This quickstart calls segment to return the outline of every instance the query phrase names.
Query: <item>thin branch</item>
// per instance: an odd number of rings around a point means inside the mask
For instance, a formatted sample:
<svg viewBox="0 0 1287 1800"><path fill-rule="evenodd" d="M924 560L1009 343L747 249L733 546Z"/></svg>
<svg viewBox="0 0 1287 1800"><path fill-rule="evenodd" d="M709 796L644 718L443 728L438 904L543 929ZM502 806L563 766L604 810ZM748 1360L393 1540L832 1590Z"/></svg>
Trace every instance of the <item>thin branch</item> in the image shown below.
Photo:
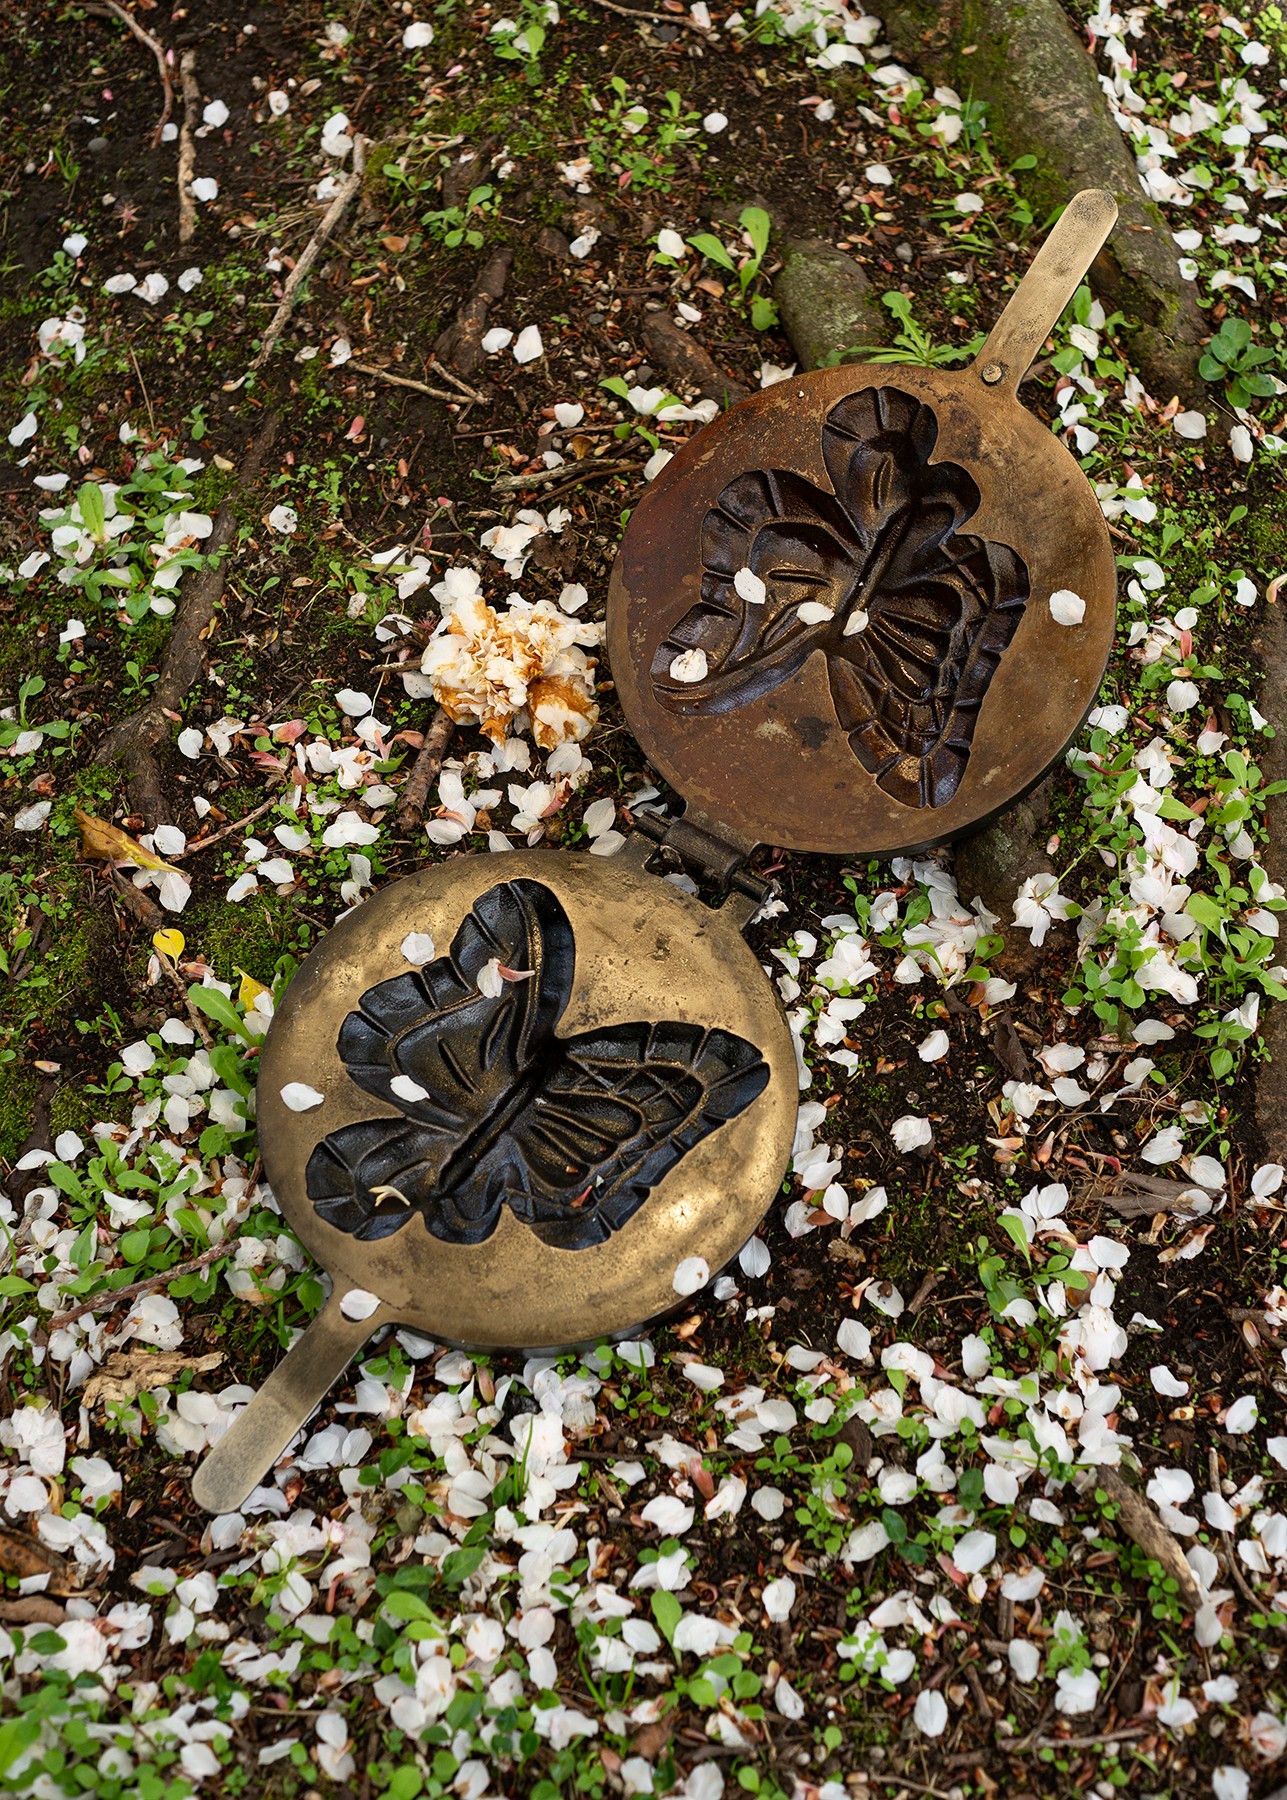
<svg viewBox="0 0 1287 1800"><path fill-rule="evenodd" d="M489 485L493 493L516 492L563 481L575 486L577 481L597 475L639 472L642 466L637 461L588 458L580 462L560 464L553 468L522 475L500 477Z"/></svg>
<svg viewBox="0 0 1287 1800"><path fill-rule="evenodd" d="M170 118L173 107L174 94L167 64L167 53L159 41L146 31L130 13L115 0L102 0L102 4L90 4L85 7L86 12L101 17L114 17L124 24L141 43L152 52L156 60L164 97L163 110L152 137L152 149L159 147L164 129Z"/></svg>
<svg viewBox="0 0 1287 1800"><path fill-rule="evenodd" d="M219 1244L211 1247L198 1257L171 1267L162 1273L119 1289L100 1291L75 1307L50 1319L47 1329L50 1333L64 1327L89 1313L116 1306L120 1302L134 1299L187 1275L199 1272L232 1250L234 1237L248 1210L261 1173L261 1159L257 1158L248 1178L241 1204L226 1218L224 1235Z"/></svg>
<svg viewBox="0 0 1287 1800"><path fill-rule="evenodd" d="M184 52L180 62L180 73L184 106L183 119L180 129L178 163L179 221L179 242L188 243L196 231L196 208L192 187L195 165L195 131L201 102L199 86L195 74L197 57L194 48Z"/></svg>
<svg viewBox="0 0 1287 1800"><path fill-rule="evenodd" d="M460 404L463 397L456 392L432 387L416 379L399 375L374 366L350 361L340 366L390 384L410 389L439 400Z"/></svg>
<svg viewBox="0 0 1287 1800"><path fill-rule="evenodd" d="M488 396L465 381L435 357L430 357L429 367L441 375L464 395L478 403L486 403Z"/></svg>
<svg viewBox="0 0 1287 1800"><path fill-rule="evenodd" d="M396 823L402 830L412 829L420 823L430 787L439 773L456 724L442 707L438 707L426 733L423 745L402 792L396 811Z"/></svg>
<svg viewBox="0 0 1287 1800"><path fill-rule="evenodd" d="M282 797L279 790L239 820L230 823L207 837L198 839L190 843L171 860L176 862L199 851L204 850L234 835L246 826L261 817L275 806Z"/></svg>
<svg viewBox="0 0 1287 1800"><path fill-rule="evenodd" d="M621 17L639 22L645 22L687 29L698 32L705 37L711 37L711 27L702 25L681 14L672 15L637 9L629 6L617 4L615 0L591 0L592 4Z"/></svg>
<svg viewBox="0 0 1287 1800"><path fill-rule="evenodd" d="M358 133L354 138L352 170L328 209L285 283L281 301L266 331L259 350L251 366L252 372L264 366L292 313L300 287L315 263L321 250L361 187L365 169L367 139Z"/></svg>

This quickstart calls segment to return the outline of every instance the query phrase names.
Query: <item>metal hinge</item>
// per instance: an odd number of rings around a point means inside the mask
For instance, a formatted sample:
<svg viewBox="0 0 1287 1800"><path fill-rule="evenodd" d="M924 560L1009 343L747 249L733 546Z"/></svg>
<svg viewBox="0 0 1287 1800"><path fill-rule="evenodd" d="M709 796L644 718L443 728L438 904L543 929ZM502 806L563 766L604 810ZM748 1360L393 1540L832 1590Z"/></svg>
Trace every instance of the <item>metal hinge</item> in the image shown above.
<svg viewBox="0 0 1287 1800"><path fill-rule="evenodd" d="M745 864L750 846L739 845L704 828L689 816L670 819L642 811L635 814L636 831L654 842L693 880L713 884L738 914L741 929L776 892L776 885L753 874Z"/></svg>

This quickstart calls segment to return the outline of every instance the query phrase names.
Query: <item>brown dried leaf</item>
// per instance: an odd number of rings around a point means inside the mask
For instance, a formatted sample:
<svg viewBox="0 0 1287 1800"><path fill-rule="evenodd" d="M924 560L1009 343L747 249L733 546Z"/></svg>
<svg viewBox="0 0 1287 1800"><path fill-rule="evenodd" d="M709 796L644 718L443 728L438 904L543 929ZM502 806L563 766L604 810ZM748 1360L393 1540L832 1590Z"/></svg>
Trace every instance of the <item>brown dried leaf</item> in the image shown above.
<svg viewBox="0 0 1287 1800"><path fill-rule="evenodd" d="M1178 1540L1164 1525L1153 1505L1128 1484L1116 1470L1103 1465L1093 1472L1092 1485L1105 1491L1110 1501L1118 1507L1117 1524L1149 1557L1158 1562L1175 1581L1182 1602L1189 1611L1195 1611L1201 1601L1193 1573Z"/></svg>
<svg viewBox="0 0 1287 1800"><path fill-rule="evenodd" d="M201 1374L217 1368L224 1361L224 1352L216 1351L195 1357L185 1352L154 1352L141 1350L111 1355L85 1385L81 1399L87 1407L103 1402L130 1402L141 1392L167 1385L188 1369Z"/></svg>
<svg viewBox="0 0 1287 1800"><path fill-rule="evenodd" d="M82 854L88 859L131 865L141 869L164 873L175 872L172 865L157 857L118 827L77 807L74 815L81 832Z"/></svg>
<svg viewBox="0 0 1287 1800"><path fill-rule="evenodd" d="M42 1595L33 1595L12 1599L0 1600L0 1623L21 1625L40 1624L56 1627L65 1621L66 1614L64 1609Z"/></svg>
<svg viewBox="0 0 1287 1800"><path fill-rule="evenodd" d="M47 1592L53 1594L69 1594L81 1586L73 1565L29 1534L0 1524L0 1575L11 1576L21 1580L48 1574Z"/></svg>

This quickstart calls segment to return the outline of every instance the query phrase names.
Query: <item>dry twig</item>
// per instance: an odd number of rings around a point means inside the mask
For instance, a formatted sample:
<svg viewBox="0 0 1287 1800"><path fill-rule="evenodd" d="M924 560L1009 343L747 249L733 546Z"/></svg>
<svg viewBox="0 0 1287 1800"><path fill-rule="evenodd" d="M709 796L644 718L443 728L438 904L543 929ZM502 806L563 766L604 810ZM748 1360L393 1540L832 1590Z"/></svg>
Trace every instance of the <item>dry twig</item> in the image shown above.
<svg viewBox="0 0 1287 1800"><path fill-rule="evenodd" d="M464 396L456 392L432 387L416 379L399 375L375 366L350 361L340 366L385 382L416 391L430 397L447 402L461 403Z"/></svg>
<svg viewBox="0 0 1287 1800"><path fill-rule="evenodd" d="M607 474L639 473L642 465L637 462L623 459L587 458L577 462L559 464L554 468L521 475L500 477L489 485L492 493L511 493L562 482L574 487L581 480Z"/></svg>
<svg viewBox="0 0 1287 1800"><path fill-rule="evenodd" d="M226 825L210 835L191 842L172 859L177 862L199 851L203 851L237 833L272 809L282 797L280 791L275 791L270 797L241 818Z"/></svg>
<svg viewBox="0 0 1287 1800"><path fill-rule="evenodd" d="M1102 1488L1118 1510L1117 1524L1147 1555L1158 1563L1175 1580L1180 1599L1187 1610L1195 1612L1201 1601L1193 1572L1178 1540L1165 1526L1153 1505L1128 1484L1114 1467L1102 1466L1095 1469L1082 1485Z"/></svg>
<svg viewBox="0 0 1287 1800"><path fill-rule="evenodd" d="M119 1289L100 1291L75 1307L50 1319L48 1326L49 1333L60 1329L89 1313L114 1307L122 1301L130 1301L189 1274L198 1273L215 1261L231 1252L236 1234L248 1209L259 1180L262 1164L257 1158L249 1175L241 1205L226 1217L224 1235L220 1242L195 1258L174 1266L157 1275Z"/></svg>
<svg viewBox="0 0 1287 1800"><path fill-rule="evenodd" d="M178 171L179 213L179 243L188 243L196 230L196 211L192 187L195 165L195 131L201 103L200 92L195 73L197 59L195 50L191 49L184 52L180 62L180 72L184 109L179 138Z"/></svg>
<svg viewBox="0 0 1287 1800"><path fill-rule="evenodd" d="M1124 1172L1106 1184L1094 1183L1080 1194L1079 1198L1096 1200L1123 1218L1150 1216L1160 1212L1169 1212L1188 1216L1195 1209L1182 1197L1202 1194L1206 1191L1196 1182L1137 1172Z"/></svg>
<svg viewBox="0 0 1287 1800"><path fill-rule="evenodd" d="M431 356L429 360L429 367L442 376L465 396L479 403L486 403L488 396L461 379L458 375Z"/></svg>
<svg viewBox="0 0 1287 1800"><path fill-rule="evenodd" d="M621 17L639 22L645 22L695 31L707 38L711 35L711 29L681 14L664 14L643 10L619 4L614 0L592 0L592 4Z"/></svg>
<svg viewBox="0 0 1287 1800"><path fill-rule="evenodd" d="M282 298L261 342L260 348L251 366L252 372L264 366L292 313L300 287L315 263L322 248L360 189L364 177L367 141L361 134L354 136L352 169L296 263L283 288Z"/></svg>
<svg viewBox="0 0 1287 1800"><path fill-rule="evenodd" d="M89 14L101 17L113 17L124 23L131 32L155 57L162 86L164 99L162 113L153 133L152 149L159 146L164 128L168 122L173 108L174 93L169 73L167 53L158 40L145 30L131 14L115 0L102 0L101 4L87 4L84 10Z"/></svg>
<svg viewBox="0 0 1287 1800"><path fill-rule="evenodd" d="M414 829L420 822L430 788L440 771L443 760L455 729L455 724L443 707L437 707L425 736L424 742L402 791L396 811L396 825L403 830Z"/></svg>

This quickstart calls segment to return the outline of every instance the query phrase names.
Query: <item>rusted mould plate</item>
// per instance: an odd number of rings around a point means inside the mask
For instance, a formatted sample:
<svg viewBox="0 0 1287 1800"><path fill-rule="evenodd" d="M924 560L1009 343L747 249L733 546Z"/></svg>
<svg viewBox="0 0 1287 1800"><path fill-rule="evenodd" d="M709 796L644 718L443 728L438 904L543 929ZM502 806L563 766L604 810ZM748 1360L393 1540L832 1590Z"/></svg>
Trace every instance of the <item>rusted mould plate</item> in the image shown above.
<svg viewBox="0 0 1287 1800"><path fill-rule="evenodd" d="M288 989L267 1041L257 1091L265 1172L287 1219L337 1287L366 1289L383 1301L382 1314L446 1341L478 1347L551 1348L624 1331L676 1304L672 1274L685 1257L702 1256L714 1271L736 1254L757 1226L786 1168L794 1129L796 1086L792 1041L772 988L735 927L673 885L617 862L538 851L458 859L388 887L336 926ZM731 1064L745 1085L725 1106L732 1116L705 1129L640 1199L617 1183L608 1223L595 1196L571 1211L538 1170L534 1224L505 1203L482 1203L497 1157L549 1142L550 1119L535 1119L529 1103L562 1089L556 1112L583 1121L566 1162L574 1163L597 1127L587 1123L586 1083L558 1073L564 1046L587 1042L596 1056L621 1055L612 1086L631 1105L645 1090L692 1079L716 1080ZM446 1040L455 1077L436 1083L437 1057L411 1043L428 1011L400 945L410 932L429 933L443 959L475 906L502 884L539 909L526 947L500 951L544 965L548 999L517 1060L475 1104L464 1093L479 1077L478 1033L496 1032L501 1002L464 1001L436 976L438 997L457 1009ZM362 1240L372 1209L337 1205L338 1172L365 1121L387 1121L366 1174L412 1199L406 1207L391 1193L378 1204L388 1235ZM419 1083L439 1090L419 1105L378 1099L380 1079L357 1085L363 1065L417 1070ZM434 1141L433 1119L454 1110L467 1120L447 1133L453 1151L464 1149L456 1190ZM657 1111L648 1141L630 1154L653 1153L692 1094ZM290 1082L305 1083L326 1096L313 1112L293 1112L280 1096ZM615 1148L622 1128L614 1099L606 1123L604 1148ZM623 1028L641 1023L658 1028L645 1048ZM704 1030L722 1034L713 1052L695 1053ZM372 990L405 977L405 988L372 1000ZM507 983L504 1001L529 993L530 983ZM436 1180L407 1177L418 1157ZM376 1031L345 1024L356 1014L378 1022ZM484 929L505 931L494 905ZM402 1154L392 1145L398 1127L409 1134ZM407 1054L380 1036L391 1025ZM574 958L566 982L555 963Z"/></svg>
<svg viewBox="0 0 1287 1800"><path fill-rule="evenodd" d="M816 852L892 854L940 844L997 816L1060 759L1095 699L1112 643L1117 579L1107 529L1091 487L1067 448L1004 387L986 386L975 365L960 373L895 365L840 367L786 380L734 407L683 448L636 507L612 577L607 648L627 719L652 762L695 811L747 840ZM854 635L868 659L866 687L844 667L848 644L815 648L797 670L778 680L780 665L731 683L666 681L665 664L685 642L707 643L712 673L731 637L764 628L726 580L729 566L749 554L768 578L767 612L784 569L797 592L850 597L884 552L879 540L891 484L912 484L912 531L930 537L946 517L955 527L942 546L977 540L958 553L957 596L944 588L907 606L909 562L897 594L872 584L866 630ZM886 449L871 492L871 460L855 476L844 454L863 418ZM1069 588L1086 602L1081 625L1057 624L1048 599ZM973 634L960 630L962 595L979 616ZM979 605L976 573L986 562L992 587ZM916 699L937 686L935 702Z"/></svg>

